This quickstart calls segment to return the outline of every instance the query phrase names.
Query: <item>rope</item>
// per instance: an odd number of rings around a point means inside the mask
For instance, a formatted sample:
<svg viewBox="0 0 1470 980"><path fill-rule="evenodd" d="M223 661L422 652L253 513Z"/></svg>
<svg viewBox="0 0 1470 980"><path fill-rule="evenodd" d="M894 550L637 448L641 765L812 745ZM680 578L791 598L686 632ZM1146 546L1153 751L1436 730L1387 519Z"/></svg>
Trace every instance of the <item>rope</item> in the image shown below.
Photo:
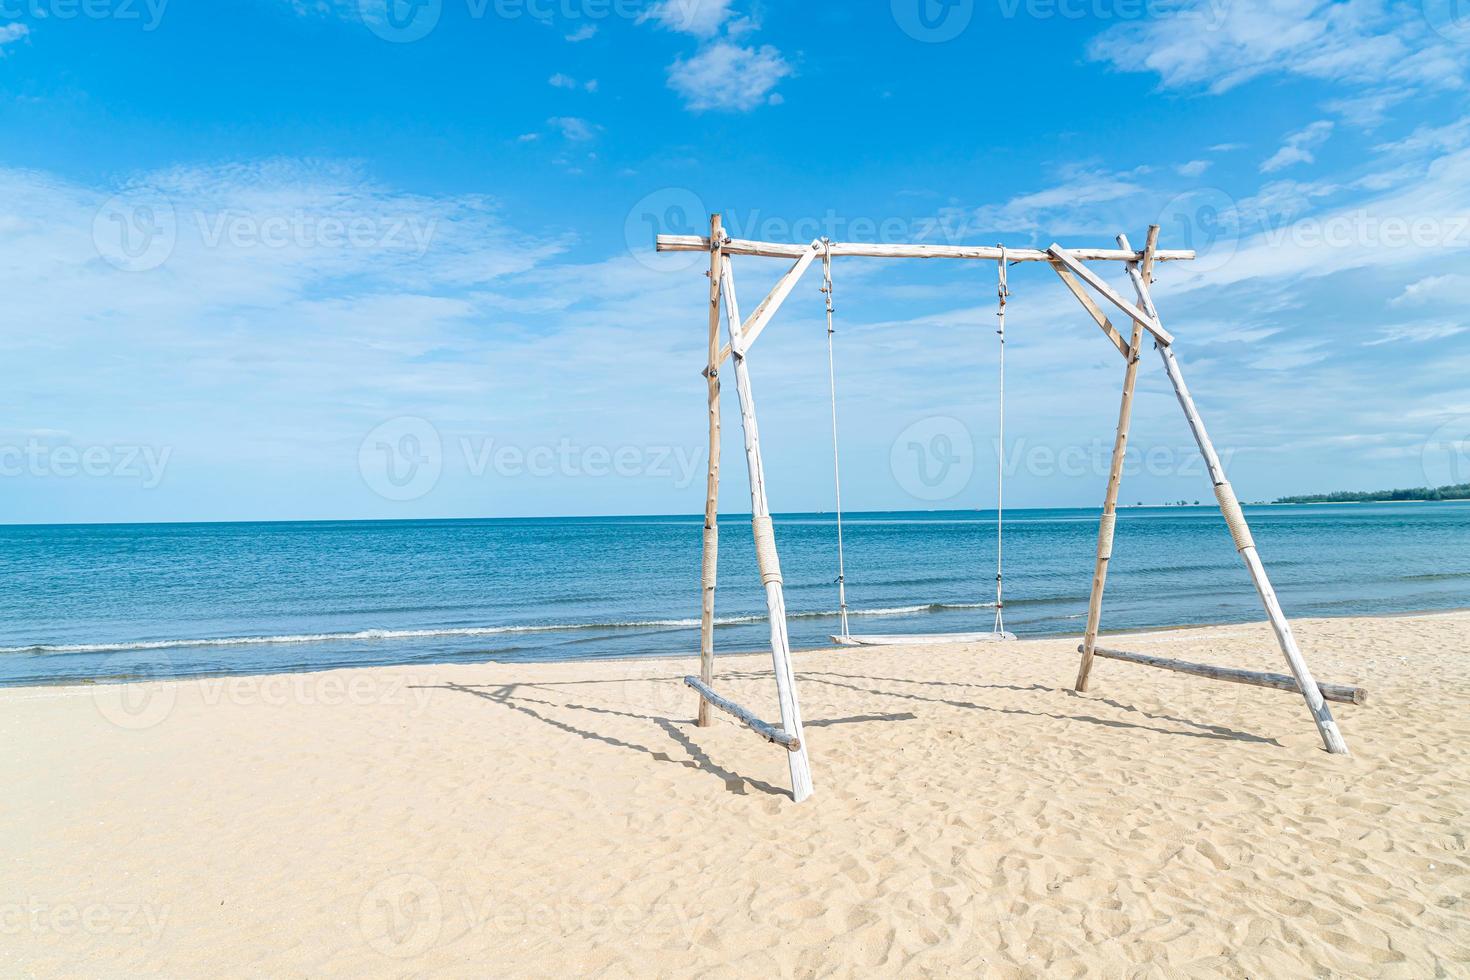
<svg viewBox="0 0 1470 980"><path fill-rule="evenodd" d="M779 584L783 581L774 537L772 517L768 516L759 516L752 519L754 541L758 565L763 585L768 585L774 583Z"/></svg>
<svg viewBox="0 0 1470 980"><path fill-rule="evenodd" d="M1005 455L1005 340L1006 310L1009 293L1007 277L1007 260L1005 247L1001 244L998 268L998 307L999 365L998 409L999 415L998 432L997 527L996 592L993 632L998 635L1004 632L1003 609L1003 506Z"/></svg>
<svg viewBox="0 0 1470 980"><path fill-rule="evenodd" d="M843 532L843 515L841 498L837 403L835 385L834 327L833 286L831 275L830 239L824 238L823 269L824 282L822 289L825 299L827 330L827 349L829 364L829 389L831 401L831 412L838 558L838 575L837 579L841 636L849 636L848 609L845 591L845 562Z"/></svg>

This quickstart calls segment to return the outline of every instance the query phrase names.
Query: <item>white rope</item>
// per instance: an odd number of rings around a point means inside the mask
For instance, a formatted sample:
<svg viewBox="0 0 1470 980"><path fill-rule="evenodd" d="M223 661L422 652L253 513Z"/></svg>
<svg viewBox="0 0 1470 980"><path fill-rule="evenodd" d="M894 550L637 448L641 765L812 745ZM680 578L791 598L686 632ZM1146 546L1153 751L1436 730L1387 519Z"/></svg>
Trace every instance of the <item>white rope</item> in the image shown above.
<svg viewBox="0 0 1470 980"><path fill-rule="evenodd" d="M995 616L993 632L998 635L1004 633L1003 608L1003 505L1005 458L1005 342L1006 308L1009 294L1007 278L1007 262L1006 249L1002 244L998 267L998 295L999 375L998 399L999 413L997 452L998 459L997 498L997 547Z"/></svg>
<svg viewBox="0 0 1470 980"><path fill-rule="evenodd" d="M827 348L829 364L829 389L831 400L831 411L838 560L838 575L837 579L841 636L849 637L848 609L845 591L845 562L843 532L843 515L841 499L837 404L835 386L834 327L833 287L831 272L830 240L824 238L823 268L824 282L822 289L825 299L827 327Z"/></svg>

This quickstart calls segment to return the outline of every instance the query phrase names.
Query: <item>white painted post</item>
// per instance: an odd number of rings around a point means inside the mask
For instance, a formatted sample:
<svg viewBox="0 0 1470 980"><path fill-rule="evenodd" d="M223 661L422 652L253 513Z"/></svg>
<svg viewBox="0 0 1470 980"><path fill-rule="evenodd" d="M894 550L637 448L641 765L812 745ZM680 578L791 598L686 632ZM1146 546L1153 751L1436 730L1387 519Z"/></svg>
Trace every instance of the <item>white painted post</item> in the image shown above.
<svg viewBox="0 0 1470 980"><path fill-rule="evenodd" d="M798 740L799 750L788 752L793 798L798 804L811 796L813 786L792 665L782 581L766 490L756 417L730 262L725 256L722 275L727 322L742 420L752 502L752 524L758 563L766 593L773 661L783 729Z"/></svg>
<svg viewBox="0 0 1470 980"><path fill-rule="evenodd" d="M1298 646L1259 556L1242 510L1187 387L1170 345L1160 343L1158 347L1168 375L1206 463L1219 505L1240 554L1248 569L1289 667L1308 706L1327 750L1331 753L1347 755L1349 751L1323 696ZM1147 285L1136 264L1129 264L1128 272L1144 312L1158 323L1158 317Z"/></svg>

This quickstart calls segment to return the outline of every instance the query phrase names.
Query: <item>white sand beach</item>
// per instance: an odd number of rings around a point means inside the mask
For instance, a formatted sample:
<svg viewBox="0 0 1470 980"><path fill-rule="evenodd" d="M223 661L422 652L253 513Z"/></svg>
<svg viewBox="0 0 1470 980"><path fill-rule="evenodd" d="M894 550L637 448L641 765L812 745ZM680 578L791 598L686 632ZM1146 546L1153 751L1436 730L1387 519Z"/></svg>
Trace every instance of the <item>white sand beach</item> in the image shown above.
<svg viewBox="0 0 1470 980"><path fill-rule="evenodd" d="M1353 757L1328 756L1299 696L1100 660L1090 694L1073 694L1076 638L975 646L806 651L795 657L817 794L801 806L790 802L784 753L720 714L708 730L692 725L696 697L680 683L698 660L380 668L270 677L0 691L0 976L161 975L187 977L694 975L1277 976L1461 977L1470 971L1470 679L1470 612L1395 618L1298 621L1299 638L1319 679L1366 686L1366 706L1332 705ZM1125 648L1232 666L1283 670L1267 625L1250 624L1131 635ZM775 719L769 656L721 656L716 688Z"/></svg>

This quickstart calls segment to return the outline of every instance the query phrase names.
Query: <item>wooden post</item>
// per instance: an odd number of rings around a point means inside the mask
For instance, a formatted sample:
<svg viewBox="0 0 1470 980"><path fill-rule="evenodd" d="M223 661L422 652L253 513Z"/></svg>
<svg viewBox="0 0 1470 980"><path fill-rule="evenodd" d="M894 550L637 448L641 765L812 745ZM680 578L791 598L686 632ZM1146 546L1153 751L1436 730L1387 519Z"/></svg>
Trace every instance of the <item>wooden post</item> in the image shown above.
<svg viewBox="0 0 1470 980"><path fill-rule="evenodd" d="M1292 676L1202 664L1125 651L1095 647L1094 652L1097 657L1116 660L1204 677L1211 679L1294 692L1299 692L1298 682ZM1318 682L1318 688L1326 700L1358 705L1365 704L1368 696L1366 690L1357 686Z"/></svg>
<svg viewBox="0 0 1470 980"><path fill-rule="evenodd" d="M1085 692L1088 687L1100 621L1101 607L1112 549L1116 522L1116 508L1125 460L1138 367L1143 324L1135 318L1130 341L1127 346L1127 359L1114 448L1099 528L1095 566L1088 608L1088 615L1081 660L1075 686L1077 692ZM1144 259L1151 267L1151 256L1157 244L1158 226L1150 226ZM1126 248L1126 238L1120 236L1119 245Z"/></svg>
<svg viewBox="0 0 1470 980"><path fill-rule="evenodd" d="M767 496L755 409L741 330L741 326L728 257L723 260L723 279L727 325L734 357L734 367L749 474L753 534L759 569L766 593L773 662L780 707L782 729L796 739L800 747L788 753L793 799L801 803L814 792L792 665L782 580Z"/></svg>
<svg viewBox="0 0 1470 980"><path fill-rule="evenodd" d="M713 214L710 220L710 284L708 322L708 354L707 385L709 449L702 559L701 658L701 680L707 686L713 683L714 663L714 616L718 553L718 497L721 444L719 360L720 350L720 311L724 260L718 245L723 237L721 214ZM697 720L698 727L707 727L712 723L709 702L700 698Z"/></svg>
<svg viewBox="0 0 1470 980"><path fill-rule="evenodd" d="M1158 347L1168 375L1207 466L1219 505L1240 554L1248 569L1292 674L1309 708L1328 753L1348 755L1348 750L1329 708L1302 655L1259 556L1242 510L1186 385L1171 346L1161 343ZM1136 264L1129 264L1127 268L1144 313L1159 322L1149 288Z"/></svg>

